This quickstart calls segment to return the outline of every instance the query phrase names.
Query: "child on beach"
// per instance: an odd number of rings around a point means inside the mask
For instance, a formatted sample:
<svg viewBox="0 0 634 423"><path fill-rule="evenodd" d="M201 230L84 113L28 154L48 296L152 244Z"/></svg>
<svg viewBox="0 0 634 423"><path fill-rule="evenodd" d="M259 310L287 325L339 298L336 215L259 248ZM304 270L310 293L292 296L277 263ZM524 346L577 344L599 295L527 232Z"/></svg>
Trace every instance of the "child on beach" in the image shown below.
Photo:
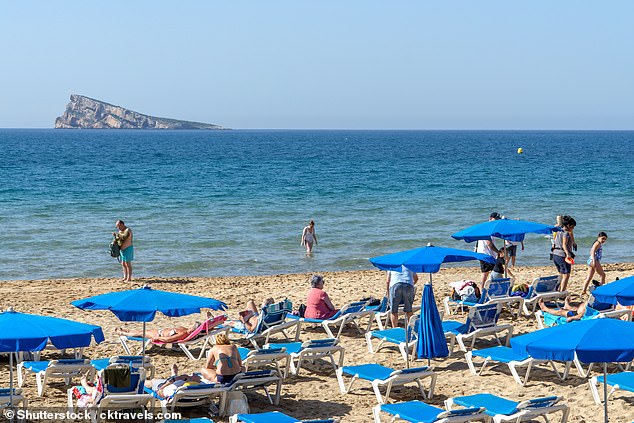
<svg viewBox="0 0 634 423"><path fill-rule="evenodd" d="M503 247L498 250L498 255L493 269L491 273L491 279L495 279L507 277L505 275L505 267L506 269L506 273L511 277L515 277L508 266L506 261L507 247Z"/></svg>
<svg viewBox="0 0 634 423"><path fill-rule="evenodd" d="M595 240L590 250L590 255L587 261L588 269L588 274L585 281L582 294L586 294L589 285L595 273L596 272L601 278L601 285L605 284L606 275L600 262L602 258L602 245L606 242L608 237L605 232L602 231L598 233L597 241Z"/></svg>
<svg viewBox="0 0 634 423"><path fill-rule="evenodd" d="M575 255L572 251L574 247L574 237L573 232L576 225L575 219L569 216L564 216L562 222L564 231L556 233L554 241L554 247L552 248L553 260L554 263L560 276L560 292L566 291Z"/></svg>

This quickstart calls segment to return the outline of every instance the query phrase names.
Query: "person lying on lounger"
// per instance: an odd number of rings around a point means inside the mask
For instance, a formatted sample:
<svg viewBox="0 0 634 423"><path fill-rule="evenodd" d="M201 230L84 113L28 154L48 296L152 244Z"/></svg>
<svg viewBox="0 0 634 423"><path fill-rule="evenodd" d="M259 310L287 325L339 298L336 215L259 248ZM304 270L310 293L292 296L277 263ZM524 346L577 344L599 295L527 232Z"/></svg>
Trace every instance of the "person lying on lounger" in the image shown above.
<svg viewBox="0 0 634 423"><path fill-rule="evenodd" d="M239 327L243 325L245 329L251 332L257 327L259 317L260 309L258 309L254 301L255 300L250 299L247 303L246 310L239 312L239 322L228 322L229 326ZM271 304L275 303L274 298L268 298L262 303L261 308L263 308Z"/></svg>
<svg viewBox="0 0 634 423"><path fill-rule="evenodd" d="M191 385L196 385L204 382L200 375L194 374L190 375L186 374L182 375L178 375L178 368L176 364L173 364L170 377L166 379L160 379L156 378L145 381L145 387L152 389L160 398L168 398L174 395L174 394L178 388L186 384Z"/></svg>
<svg viewBox="0 0 634 423"><path fill-rule="evenodd" d="M179 326L157 329L146 329L144 337L149 338L153 341L157 341L167 343L177 341L185 338L188 336L200 326L201 322L195 322L195 324L190 327ZM129 330L122 327L118 327L114 329L116 334L133 337L143 337L143 332L139 330Z"/></svg>
<svg viewBox="0 0 634 423"><path fill-rule="evenodd" d="M538 302L541 310L550 314L565 317L567 322L579 320L585 315L587 303L577 294L570 294L565 298L564 307L560 309L558 308L551 308L545 305L543 298Z"/></svg>

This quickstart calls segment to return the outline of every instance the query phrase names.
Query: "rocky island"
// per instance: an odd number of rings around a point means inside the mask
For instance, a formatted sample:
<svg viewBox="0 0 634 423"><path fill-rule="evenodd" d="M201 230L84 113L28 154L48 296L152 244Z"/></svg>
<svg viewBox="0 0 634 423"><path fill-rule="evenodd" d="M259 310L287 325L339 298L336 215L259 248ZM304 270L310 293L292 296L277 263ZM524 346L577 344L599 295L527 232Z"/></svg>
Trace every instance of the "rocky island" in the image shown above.
<svg viewBox="0 0 634 423"><path fill-rule="evenodd" d="M55 118L55 128L107 129L204 129L213 130L226 129L218 125L149 116L101 101L80 95L72 94L70 98L70 102L62 116Z"/></svg>

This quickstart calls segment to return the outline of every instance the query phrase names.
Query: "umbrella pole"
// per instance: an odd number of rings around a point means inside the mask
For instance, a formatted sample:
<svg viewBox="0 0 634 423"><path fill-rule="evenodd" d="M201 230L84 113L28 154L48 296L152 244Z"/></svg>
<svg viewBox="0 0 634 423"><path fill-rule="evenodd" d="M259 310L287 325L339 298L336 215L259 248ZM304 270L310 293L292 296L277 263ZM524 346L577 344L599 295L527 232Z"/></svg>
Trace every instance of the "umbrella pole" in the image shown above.
<svg viewBox="0 0 634 423"><path fill-rule="evenodd" d="M9 354L10 360L9 358L10 366L10 395L9 408L12 408L13 402L13 352L10 352Z"/></svg>
<svg viewBox="0 0 634 423"><path fill-rule="evenodd" d="M605 362L603 363L604 371L604 381L603 385L604 389L604 423L608 423L608 408L607 387L607 363Z"/></svg>
<svg viewBox="0 0 634 423"><path fill-rule="evenodd" d="M146 334L146 323L144 320L143 324L142 349L142 364L144 361L145 356Z"/></svg>

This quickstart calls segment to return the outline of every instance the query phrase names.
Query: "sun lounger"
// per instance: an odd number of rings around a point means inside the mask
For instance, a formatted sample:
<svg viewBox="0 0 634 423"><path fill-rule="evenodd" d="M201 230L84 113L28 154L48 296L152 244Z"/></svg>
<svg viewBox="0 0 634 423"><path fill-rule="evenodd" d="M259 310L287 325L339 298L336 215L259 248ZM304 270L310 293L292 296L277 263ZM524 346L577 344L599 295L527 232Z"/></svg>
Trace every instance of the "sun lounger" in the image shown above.
<svg viewBox="0 0 634 423"><path fill-rule="evenodd" d="M495 278L486 281L480 299L477 303L459 300L453 300L450 296L443 299L446 315L455 314L456 310L461 310L480 304L501 304L508 307L512 314L511 305L517 303L518 307L517 316L519 316L523 303L523 298L519 296L512 296L511 293L513 285L513 278Z"/></svg>
<svg viewBox="0 0 634 423"><path fill-rule="evenodd" d="M0 410L9 407L17 407L20 403L23 409L27 409L28 405L28 400L22 396L22 390L17 388L13 388L13 392L11 392L11 388L0 388Z"/></svg>
<svg viewBox="0 0 634 423"><path fill-rule="evenodd" d="M163 414L172 413L177 407L189 408L190 407L197 407L211 404L214 398L219 398L220 405L224 403L224 398L228 389L226 385L220 384L213 384L202 383L194 385L180 386L175 390L174 394L167 398L161 398L158 393L149 388L145 387L143 391L152 396L151 407L154 407L155 402L159 401Z"/></svg>
<svg viewBox="0 0 634 423"><path fill-rule="evenodd" d="M343 307L334 315L328 319L300 318L299 316L289 315L288 317L295 320L299 320L304 323L308 323L320 325L324 330L329 338L339 338L346 324L353 324L361 334L366 334L371 328L372 322L374 318L374 310L366 309L367 301L360 301L347 304ZM368 322L366 328L362 328L360 323L363 318L367 318ZM331 327L339 326L336 336Z"/></svg>
<svg viewBox="0 0 634 423"><path fill-rule="evenodd" d="M283 378L287 377L291 360L291 357L285 348L281 348L274 344L271 346L265 346L265 348L258 350L252 350L238 346L238 350L242 361L247 371L252 370L256 370L270 367L274 367Z"/></svg>
<svg viewBox="0 0 634 423"><path fill-rule="evenodd" d="M420 315L413 315L409 322L407 329L403 328L395 328L373 331L366 333L366 342L368 347L368 351L373 354L377 352L383 347L391 345L396 345L401 353L403 359L407 364L410 350L415 350L418 333L418 327L420 320ZM373 339L379 339L378 345L374 346L373 343Z"/></svg>
<svg viewBox="0 0 634 423"><path fill-rule="evenodd" d="M390 404L381 404L373 407L374 423L381 423L381 411L394 417L390 421L400 420L415 423L459 423L479 421L487 422L489 418L483 407L447 411L420 401L409 401L405 402Z"/></svg>
<svg viewBox="0 0 634 423"><path fill-rule="evenodd" d="M278 411L274 411L272 412L267 412L255 414L236 414L230 417L229 422L232 423L337 423L339 419L322 419L300 420L285 414Z"/></svg>
<svg viewBox="0 0 634 423"><path fill-rule="evenodd" d="M249 340L256 349L260 348L257 341L264 338L264 343L269 343L270 335L281 334L290 341L289 331L294 331L294 341L298 341L301 327L301 319L293 319L286 321L287 317L291 317L292 303L289 299L283 301L265 306L260 311L257 325L252 332L242 328L231 328L232 332L244 335L247 340Z"/></svg>
<svg viewBox="0 0 634 423"><path fill-rule="evenodd" d="M93 423L97 423L104 414L104 410L117 410L140 409L145 410L152 397L148 394L143 393L146 372L144 368L137 368L124 364L119 363L117 364L112 364L98 373L98 384L103 387L103 391L97 399L96 404L87 408L89 414ZM127 386L118 386L113 380L107 380L108 374L112 377L118 374L129 374L128 378L121 378L128 381ZM74 388L70 388L67 392L69 413L75 412Z"/></svg>
<svg viewBox="0 0 634 423"><path fill-rule="evenodd" d="M582 320L598 318L615 318L619 319L625 316L628 321L631 321L632 311L627 309L619 310L615 310L599 311L589 307L587 307L584 316L580 319ZM567 318L539 310L535 312L538 329L544 329L544 328L567 323Z"/></svg>
<svg viewBox="0 0 634 423"><path fill-rule="evenodd" d="M488 305L478 305L471 307L466 321L464 324L460 322L451 320L442 322L443 331L450 342L449 349L450 356L453 351L455 343L457 342L461 351L467 352L467 348L464 342L471 340L470 348L473 349L475 342L478 338L489 336L494 336L499 345L503 345L498 336L501 332L506 332L506 340L505 345L508 345L513 332L513 326L509 324L498 324L498 320L501 312L501 304L492 304Z"/></svg>
<svg viewBox="0 0 634 423"><path fill-rule="evenodd" d="M541 417L548 421L548 416L552 414L561 413L561 423L566 423L569 412L568 406L560 403L563 397L553 396L524 400L520 402L514 401L498 396L486 393L467 396L451 398L445 401L447 410L451 410L454 404L465 407L485 407L485 413L492 417L494 423L509 422L519 423L524 422L534 421L537 417Z"/></svg>
<svg viewBox="0 0 634 423"><path fill-rule="evenodd" d="M374 391L376 397L379 404L383 404L389 401L390 394L393 387L398 386L402 386L411 383L416 383L420 390L423 399L428 399L432 397L437 375L427 366L397 370L377 364L363 364L361 365L340 367L336 372L337 377L341 393L346 394L350 392L356 379L362 379L370 382ZM429 390L426 393L421 381L426 378L431 378ZM343 377L344 374L352 377L347 387L346 387ZM384 398L380 391L380 387L386 387L386 393Z"/></svg>
<svg viewBox="0 0 634 423"><path fill-rule="evenodd" d="M214 423L214 421L208 418L204 417L198 417L200 418L184 419L172 419L164 420L163 423Z"/></svg>
<svg viewBox="0 0 634 423"><path fill-rule="evenodd" d="M512 348L504 346L497 346L483 349L467 351L464 355L472 375L481 375L489 362L501 363L507 365L514 379L520 386L524 386L528 381L533 364L534 365L542 364L548 362L559 378L564 380L568 375L571 364L570 362L566 363L563 373L559 372L552 361L542 360L537 360L529 356L516 353ZM475 368L474 356L484 360L479 371ZM526 367L526 372L523 377L523 381L518 371L519 367Z"/></svg>
<svg viewBox="0 0 634 423"><path fill-rule="evenodd" d="M208 345L215 340L215 336L221 333L227 333L230 328L219 326L226 320L226 316L222 315L207 320L200 325L185 338L167 343L159 341L153 341L147 337L145 340L145 349L148 350L153 346L168 346L166 345L178 346L191 360L201 360ZM128 355L132 355L131 349L128 345L128 341L144 342L144 339L140 337L133 337L122 335L120 341L123 348ZM201 343L199 355L194 356L193 347ZM143 347L138 350L137 354L141 354Z"/></svg>
<svg viewBox="0 0 634 423"><path fill-rule="evenodd" d="M278 405L280 400L282 384L283 380L276 370L263 370L261 371L252 371L243 373L239 375L228 385L228 392L235 391L248 391L260 389L263 389L269 401L273 405ZM275 392L273 397L269 394L268 387L271 385L275 385ZM221 404L221 412L223 415L227 404Z"/></svg>
<svg viewBox="0 0 634 423"><path fill-rule="evenodd" d="M389 316L391 312L389 306L388 297L383 297L379 306L366 306L366 310L371 310L375 312L374 316L377 326L379 330L385 330L388 326ZM418 313L420 310L420 305L412 305L412 313ZM401 304L398 311L400 316L406 315L403 309L403 305Z"/></svg>
<svg viewBox="0 0 634 423"><path fill-rule="evenodd" d="M563 299L568 295L567 291L559 292L559 276L548 276L534 279L524 300L522 305L525 315L529 316L532 313L537 309L539 301L543 299L545 301L556 299Z"/></svg>
<svg viewBox="0 0 634 423"><path fill-rule="evenodd" d="M95 359L90 361L91 365L98 371L103 370L111 364L127 364L134 368L143 367L146 371L147 378L152 379L154 375L155 369L151 357L147 356L144 357L140 356L131 356L122 355L118 356L114 356L109 358Z"/></svg>
<svg viewBox="0 0 634 423"><path fill-rule="evenodd" d="M634 393L634 371L623 371L625 372L616 373L607 375L607 384L612 387L608 393L608 400L616 391L620 389ZM604 380L604 375L594 376L589 380L590 387L594 400L597 405L601 405L602 403L597 385L599 384L603 384Z"/></svg>
<svg viewBox="0 0 634 423"><path fill-rule="evenodd" d="M38 396L43 396L46 389L48 378L63 378L68 386L71 382L72 378L85 374L89 376L94 375L94 368L90 365L90 360L84 359L59 359L61 360L41 361L23 361L17 365L18 386L22 388L24 381L24 373L27 371L34 373L36 377Z"/></svg>
<svg viewBox="0 0 634 423"><path fill-rule="evenodd" d="M303 342L272 344L266 346L271 347L283 348L290 356L290 370L293 375L298 375L304 361L309 361L314 363L320 359L328 359L332 365L335 371L343 365L344 355L345 351L344 347L340 345L337 339L333 338L325 339L311 340ZM335 354L338 354L338 360L335 362Z"/></svg>

